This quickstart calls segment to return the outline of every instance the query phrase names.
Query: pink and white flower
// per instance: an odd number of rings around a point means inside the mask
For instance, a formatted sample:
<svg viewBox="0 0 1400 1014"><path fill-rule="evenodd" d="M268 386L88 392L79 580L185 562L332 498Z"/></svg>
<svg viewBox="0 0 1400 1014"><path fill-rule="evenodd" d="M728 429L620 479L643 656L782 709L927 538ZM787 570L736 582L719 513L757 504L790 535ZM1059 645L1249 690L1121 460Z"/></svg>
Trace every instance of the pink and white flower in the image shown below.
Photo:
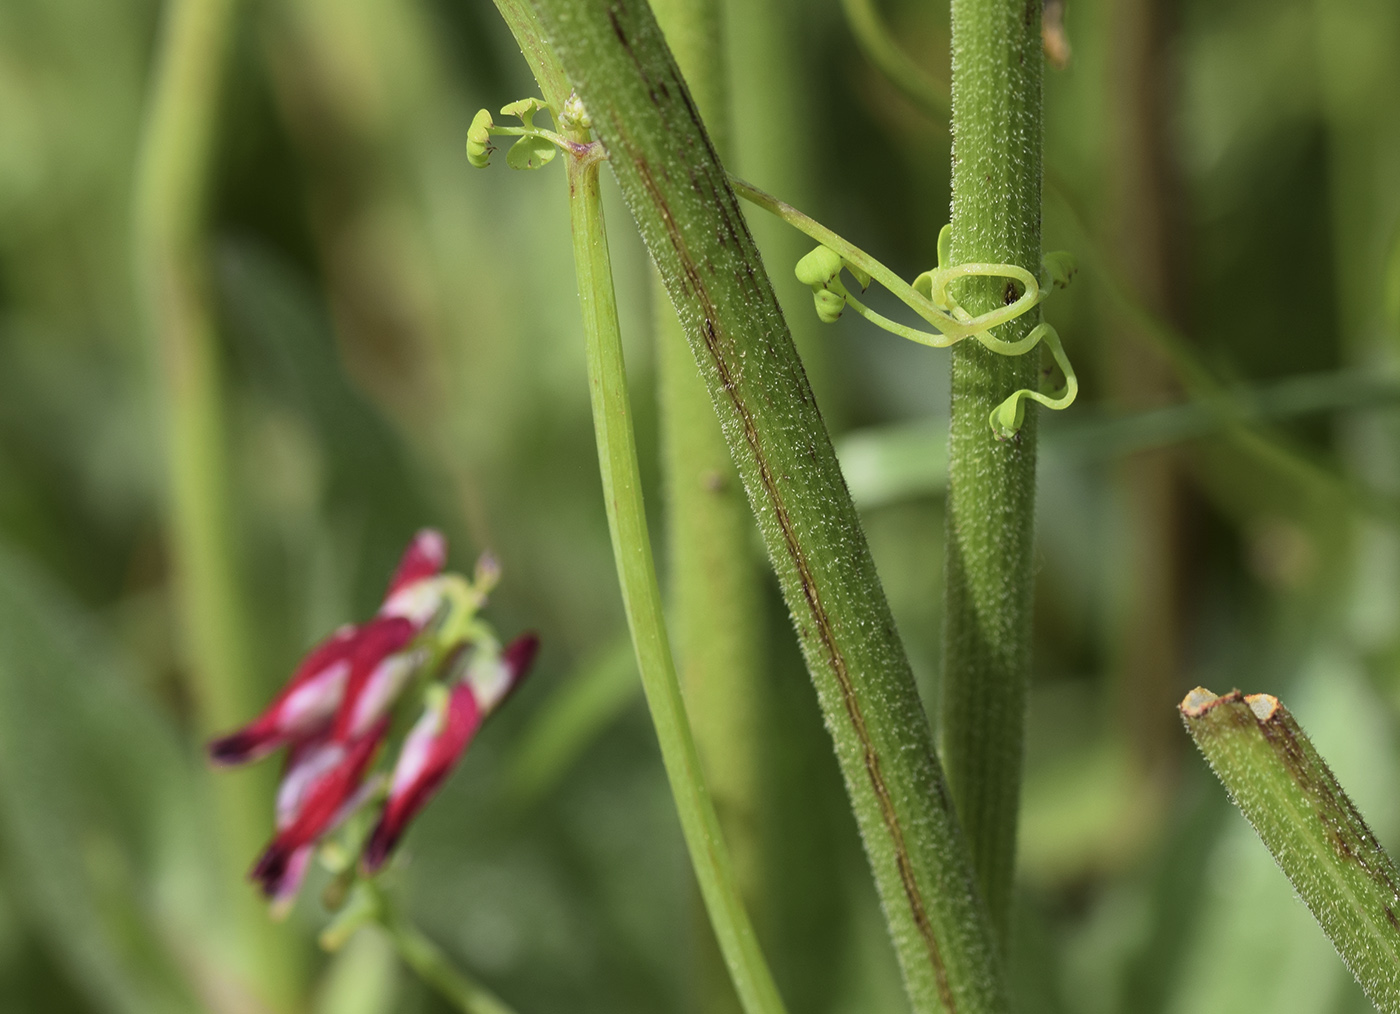
<svg viewBox="0 0 1400 1014"><path fill-rule="evenodd" d="M343 626L309 653L271 705L247 726L208 744L210 757L217 764L234 765L256 760L291 742L316 735L335 722L337 738L345 742L361 734L388 708L424 657L419 653L399 654L437 613L442 599L438 578L446 558L446 542L440 533L426 528L415 535L392 578L379 616L362 626Z"/></svg>
<svg viewBox="0 0 1400 1014"><path fill-rule="evenodd" d="M349 745L329 738L300 743L290 754L277 797L276 833L249 875L262 885L264 893L278 903L292 899L299 887L315 844L338 826L376 791L377 785L365 782L365 775L389 729L387 716Z"/></svg>
<svg viewBox="0 0 1400 1014"><path fill-rule="evenodd" d="M480 653L471 660L463 677L452 686L445 701L431 702L405 740L393 773L385 808L366 846L363 858L364 869L371 873L381 867L411 821L439 789L475 735L485 717L505 700L525 675L538 649L538 639L533 633L520 636L498 655Z"/></svg>
<svg viewBox="0 0 1400 1014"><path fill-rule="evenodd" d="M472 630L473 616L499 575L494 559L484 555L473 583L443 572L447 547L441 534L426 528L415 535L391 579L379 612L363 625L342 627L308 654L270 706L247 726L208 744L210 756L217 764L237 764L257 759L284 745L290 749L277 796L274 836L251 871L278 914L286 911L296 896L317 844L384 788L384 775L368 775L389 732L395 702L430 658L455 658ZM517 686L536 654L537 640L532 633L517 639L500 652L479 647L449 687L437 685L428 691L429 707L406 737L388 787L387 800L364 851L364 870L371 873L382 865L414 816L440 787L486 718Z"/></svg>

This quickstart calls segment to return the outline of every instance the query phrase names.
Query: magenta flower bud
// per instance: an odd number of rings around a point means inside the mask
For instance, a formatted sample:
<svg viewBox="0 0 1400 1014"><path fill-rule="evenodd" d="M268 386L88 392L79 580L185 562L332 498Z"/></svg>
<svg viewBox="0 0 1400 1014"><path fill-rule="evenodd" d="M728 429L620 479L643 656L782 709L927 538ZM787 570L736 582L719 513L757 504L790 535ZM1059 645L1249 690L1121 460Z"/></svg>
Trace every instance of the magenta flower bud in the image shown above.
<svg viewBox="0 0 1400 1014"><path fill-rule="evenodd" d="M371 874L382 866L413 818L437 792L471 742L485 717L505 700L526 673L538 649L538 638L532 633L517 638L498 656L473 658L462 678L452 686L446 701L431 703L407 736L395 766L384 811L365 848L363 862L365 870Z"/></svg>
<svg viewBox="0 0 1400 1014"><path fill-rule="evenodd" d="M405 551L388 587L386 598L391 597L405 587L440 574L445 565L447 554L446 538L437 530L424 528L417 532Z"/></svg>
<svg viewBox="0 0 1400 1014"><path fill-rule="evenodd" d="M421 629L437 612L442 602L442 593L437 578L445 564L447 551L446 539L434 529L423 529L417 533L407 549L390 583L379 612L380 616L401 616L409 619Z"/></svg>
<svg viewBox="0 0 1400 1014"><path fill-rule="evenodd" d="M445 704L430 705L406 737L392 776L387 804L366 846L363 859L365 870L371 873L380 868L412 819L438 790L474 736L484 716L477 705L470 685L462 682L453 687Z"/></svg>
<svg viewBox="0 0 1400 1014"><path fill-rule="evenodd" d="M365 735L348 744L327 738L300 744L291 756L277 795L277 832L250 873L250 878L260 883L266 896L283 902L293 896L305 871L306 861L316 842L343 822L374 790L364 784L364 776L387 732L390 723L385 717Z"/></svg>
<svg viewBox="0 0 1400 1014"><path fill-rule="evenodd" d="M211 759L217 764L234 765L258 759L292 740L314 736L328 726L343 699L347 680L363 632L360 628L345 626L313 649L299 666L286 686L262 714L240 730L211 742L207 748Z"/></svg>

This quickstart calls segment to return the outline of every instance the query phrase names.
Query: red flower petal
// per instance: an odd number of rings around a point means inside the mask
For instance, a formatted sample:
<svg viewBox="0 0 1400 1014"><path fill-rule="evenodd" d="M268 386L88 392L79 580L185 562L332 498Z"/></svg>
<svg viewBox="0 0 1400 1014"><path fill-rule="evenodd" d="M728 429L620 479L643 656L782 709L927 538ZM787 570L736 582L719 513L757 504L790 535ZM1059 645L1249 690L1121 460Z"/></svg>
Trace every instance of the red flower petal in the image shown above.
<svg viewBox="0 0 1400 1014"><path fill-rule="evenodd" d="M289 765L288 780L299 778L301 783L285 786L279 796L279 830L251 871L250 878L261 883L265 894L275 897L284 886L297 851L313 843L347 815L345 806L359 791L365 773L387 732L389 723L387 717L352 744L318 743L307 746L300 762Z"/></svg>
<svg viewBox="0 0 1400 1014"><path fill-rule="evenodd" d="M406 550L391 580L385 598L389 598L405 587L440 573L446 562L447 546L445 537L437 530L425 528L416 533Z"/></svg>
<svg viewBox="0 0 1400 1014"><path fill-rule="evenodd" d="M373 678L387 660L409 644L420 629L408 619L396 616L382 617L373 619L362 627L352 655L343 697L336 712L332 728L332 737L345 744L363 735L367 727L381 716L392 703L392 696L378 700L374 708L362 707L367 689L375 688Z"/></svg>
<svg viewBox="0 0 1400 1014"><path fill-rule="evenodd" d="M361 628L347 626L340 629L308 653L283 689L263 713L243 728L209 743L208 754L215 763L227 765L239 764L258 759L295 738L312 736L329 725L344 696L347 679L352 669L351 660L357 649L362 632Z"/></svg>
<svg viewBox="0 0 1400 1014"><path fill-rule="evenodd" d="M412 819L436 792L461 756L479 728L484 715L478 707L471 686L463 681L453 687L445 709L441 712L431 708L422 716L406 738L392 777L389 800L365 848L363 863L367 872L374 872L382 865Z"/></svg>

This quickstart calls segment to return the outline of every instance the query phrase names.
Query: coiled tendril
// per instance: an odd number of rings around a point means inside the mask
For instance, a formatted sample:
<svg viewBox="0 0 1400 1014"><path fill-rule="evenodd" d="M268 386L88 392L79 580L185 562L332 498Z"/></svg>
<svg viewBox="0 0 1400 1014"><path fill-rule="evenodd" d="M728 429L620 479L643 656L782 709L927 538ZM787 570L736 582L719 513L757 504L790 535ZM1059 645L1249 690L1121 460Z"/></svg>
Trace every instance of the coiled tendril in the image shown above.
<svg viewBox="0 0 1400 1014"><path fill-rule="evenodd" d="M882 278L882 282L938 330L924 331L895 322L870 309L850 293L840 278L844 269L866 290L873 274L824 243L797 262L795 276L812 289L817 313L822 322L833 323L848 306L877 326L912 341L936 348L948 348L971 336L996 354L1011 356L1025 355L1043 341L1064 377L1064 386L1052 394L1025 388L1013 392L990 413L989 424L999 438L1011 438L1022 426L1026 398L1058 411L1070 406L1078 394L1078 381L1055 328L1043 320L1021 339L1010 341L996 337L992 329L1020 317L1043 301L1055 287L1065 287L1076 270L1072 256L1064 252L1049 253L1042 261L1040 278L1020 266L1006 263L949 263L951 227L945 224L938 239L938 268L919 275L908 288L926 305L920 306ZM968 313L951 293L952 284L966 277L1007 278L1021 289L1019 297L1011 304L974 316Z"/></svg>

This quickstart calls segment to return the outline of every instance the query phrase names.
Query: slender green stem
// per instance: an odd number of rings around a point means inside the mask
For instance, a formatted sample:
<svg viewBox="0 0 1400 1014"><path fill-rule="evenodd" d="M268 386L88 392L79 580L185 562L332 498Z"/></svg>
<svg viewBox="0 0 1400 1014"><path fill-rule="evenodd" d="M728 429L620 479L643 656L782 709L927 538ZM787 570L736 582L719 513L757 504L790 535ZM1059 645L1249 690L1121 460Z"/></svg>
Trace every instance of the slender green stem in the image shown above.
<svg viewBox="0 0 1400 1014"><path fill-rule="evenodd" d="M962 343L953 350L951 403L941 747L951 789L992 919L1003 943L1009 930L1023 746L1024 708L1029 667L1033 576L1032 549L1035 483L1036 413L1032 410L1013 439L1000 439L987 426L988 415L1014 390L1037 388L1038 356L1004 357L974 343ZM1040 266L1041 74L1040 4L1021 0L953 0L953 198L951 262L1009 262L1033 270ZM990 311L1015 298L1006 281L978 277L964 279L958 301L973 314ZM1034 309L1005 325L1005 341L1030 333L1039 321Z"/></svg>
<svg viewBox="0 0 1400 1014"><path fill-rule="evenodd" d="M421 979L432 987L463 1014L514 1014L513 1009L494 994L461 971L435 943L390 907L381 914L380 921L400 957Z"/></svg>
<svg viewBox="0 0 1400 1014"><path fill-rule="evenodd" d="M950 110L948 91L912 60L894 38L880 16L875 0L842 0L842 5L848 24L862 51L875 67L902 93L930 115L943 120L948 118Z"/></svg>
<svg viewBox="0 0 1400 1014"><path fill-rule="evenodd" d="M731 174L727 177L735 193L794 227L815 241L837 253L845 262L858 268L898 298L922 318L949 336L968 336L978 329L950 317L879 260L796 208L753 185ZM879 325L893 330L898 325L885 321ZM903 334L913 340L925 343L921 337Z"/></svg>
<svg viewBox="0 0 1400 1014"><path fill-rule="evenodd" d="M1375 1006L1386 1014L1399 1014L1400 1004L1400 868L1383 849L1340 784L1286 708L1270 694L1243 696L1238 690L1221 697L1199 687L1184 699L1179 709L1186 727L1232 798L1259 835Z"/></svg>
<svg viewBox="0 0 1400 1014"><path fill-rule="evenodd" d="M570 156L568 161L575 258L587 345L587 360L595 430L609 523L625 606L645 690L673 794L698 881L737 992L748 1014L783 1012L784 1008L743 903L713 804L706 787L672 659L645 516L617 314L599 192L598 163Z"/></svg>
<svg viewBox="0 0 1400 1014"><path fill-rule="evenodd" d="M199 728L204 734L226 729L244 721L255 708L248 650L250 639L238 591L230 522L222 383L205 244L205 210L219 97L228 42L237 8L234 0L172 0L166 7L137 171L134 234L134 265L140 305L160 357L169 488L170 536L187 677ZM229 880L250 966L245 972L277 1003L292 1004L298 990L296 950L284 933L270 932L252 895L238 885L247 857L256 854L270 786L264 773L220 781L216 788L222 840L227 844Z"/></svg>
<svg viewBox="0 0 1400 1014"><path fill-rule="evenodd" d="M883 329L917 343L936 348L948 348L968 337L976 337L985 347L1001 355L1018 356L1030 350L1040 339L1029 335L1015 341L992 335L989 330L1022 316L1041 303L1050 291L1034 273L1015 264L980 262L945 265L923 275L915 282L927 280L932 299L899 277L883 263L801 211L729 173L729 181L736 194L763 208L837 254L849 270L861 272L879 283L940 331L936 335L908 328L862 305L835 277L827 283L857 313ZM949 297L952 283L970 276L1019 282L1020 295L974 317ZM951 306L950 313L940 306Z"/></svg>
<svg viewBox="0 0 1400 1014"><path fill-rule="evenodd" d="M709 389L796 626L868 851L915 1011L1002 1012L1009 1005L996 944L973 877L968 854L933 751L930 731L866 542L819 412L738 202L648 6L593 0L538 0L541 17L610 154L610 163L685 326L687 340Z"/></svg>

